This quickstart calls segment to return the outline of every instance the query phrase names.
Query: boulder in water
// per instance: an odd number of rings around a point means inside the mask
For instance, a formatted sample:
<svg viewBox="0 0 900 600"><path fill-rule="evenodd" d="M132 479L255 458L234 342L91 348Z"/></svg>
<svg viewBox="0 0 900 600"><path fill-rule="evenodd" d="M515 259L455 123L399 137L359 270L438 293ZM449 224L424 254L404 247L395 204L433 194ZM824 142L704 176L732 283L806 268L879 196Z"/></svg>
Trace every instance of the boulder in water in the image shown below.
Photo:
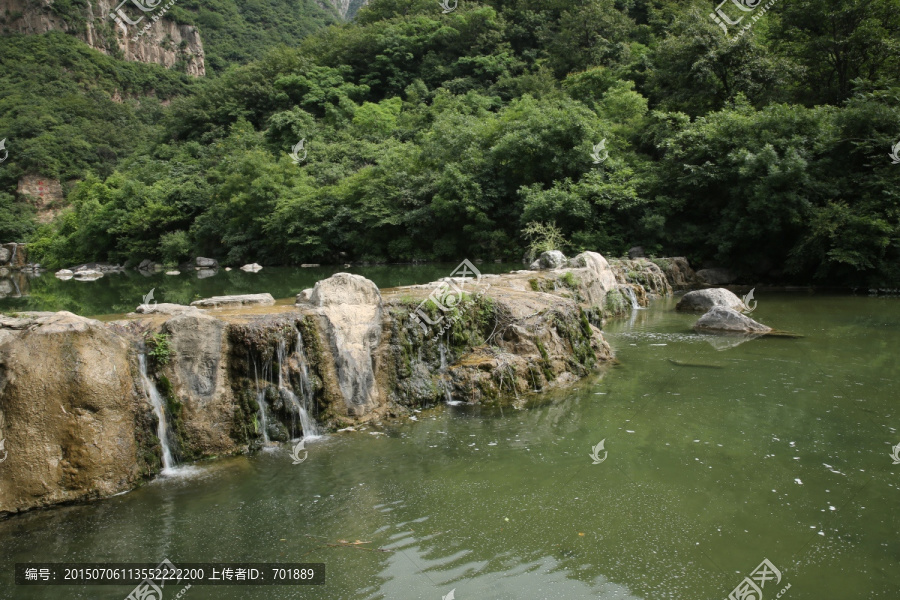
<svg viewBox="0 0 900 600"><path fill-rule="evenodd" d="M239 268L243 271L255 273L261 271L263 267L256 263L247 264Z"/></svg>
<svg viewBox="0 0 900 600"><path fill-rule="evenodd" d="M54 273L56 277L62 280L67 280L72 279L74 275L73 271L66 269L62 269Z"/></svg>
<svg viewBox="0 0 900 600"><path fill-rule="evenodd" d="M710 288L712 289L697 290L686 293L676 306L676 311L687 312L705 312L710 310L711 308L720 306L738 310L744 308L743 301L732 292L723 288Z"/></svg>
<svg viewBox="0 0 900 600"><path fill-rule="evenodd" d="M202 257L197 257L195 260L196 267L202 269L210 269L218 267L218 263L215 259Z"/></svg>
<svg viewBox="0 0 900 600"><path fill-rule="evenodd" d="M695 331L717 331L733 333L766 333L771 332L772 328L759 323L734 309L722 306L715 306L699 319L694 326Z"/></svg>

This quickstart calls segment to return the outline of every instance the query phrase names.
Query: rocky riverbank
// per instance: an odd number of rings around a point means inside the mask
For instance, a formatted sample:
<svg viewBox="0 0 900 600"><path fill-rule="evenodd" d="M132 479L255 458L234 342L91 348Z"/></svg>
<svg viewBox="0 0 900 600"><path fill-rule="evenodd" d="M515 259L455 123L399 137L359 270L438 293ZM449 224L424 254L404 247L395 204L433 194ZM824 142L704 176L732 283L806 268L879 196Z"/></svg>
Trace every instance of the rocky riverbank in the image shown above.
<svg viewBox="0 0 900 600"><path fill-rule="evenodd" d="M597 253L586 252L556 268L477 277L468 269L432 284L381 290L362 276L339 273L298 294L297 304L276 302L267 294L211 299L190 305L146 304L122 320L106 323L66 313L28 313L0 318L0 437L8 454L0 466L0 514L107 496L133 488L163 468L163 445L178 462L250 451L265 444L298 437L314 427L330 430L409 415L414 409L443 402L521 402L527 394L570 384L614 357L600 330L603 320L648 304L648 300L697 281L684 259L607 261Z"/></svg>

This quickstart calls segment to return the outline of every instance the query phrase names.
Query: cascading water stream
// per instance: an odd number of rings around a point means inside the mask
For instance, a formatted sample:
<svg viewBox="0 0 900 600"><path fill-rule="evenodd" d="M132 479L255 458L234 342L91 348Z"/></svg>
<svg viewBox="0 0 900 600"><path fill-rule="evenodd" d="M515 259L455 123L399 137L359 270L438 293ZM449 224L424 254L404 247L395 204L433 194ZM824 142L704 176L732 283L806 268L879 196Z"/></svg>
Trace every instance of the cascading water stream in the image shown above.
<svg viewBox="0 0 900 600"><path fill-rule="evenodd" d="M168 430L164 406L160 395L154 383L147 373L146 360L145 352L139 353L139 363L141 379L145 392L149 398L158 418L157 431L157 436L161 443L163 468L162 475L173 469L174 465L174 461L168 440Z"/></svg>
<svg viewBox="0 0 900 600"><path fill-rule="evenodd" d="M9 263L11 267L15 267L16 265L16 261L15 263L16 258L18 245L17 243L13 243L13 249L12 254L10 259L10 263Z"/></svg>
<svg viewBox="0 0 900 600"><path fill-rule="evenodd" d="M267 417L267 405L265 399L266 384L267 380L266 373L266 368L272 364L270 362L262 366L263 376L263 386L260 385L260 379L256 363L253 362L257 401L259 410L263 441L265 445L269 444Z"/></svg>
<svg viewBox="0 0 900 600"><path fill-rule="evenodd" d="M447 404L453 405L456 404L461 404L461 402L452 400L451 387L446 378L440 377L438 381L440 386L443 390ZM447 360L447 350L442 338L439 342L440 364L440 374L442 375L446 372L448 367Z"/></svg>
<svg viewBox="0 0 900 600"><path fill-rule="evenodd" d="M631 301L632 310L641 310L642 308L639 303L636 297L634 290L629 286L624 286L625 294Z"/></svg>
<svg viewBox="0 0 900 600"><path fill-rule="evenodd" d="M293 408L292 415L292 435L296 433L294 419L298 417L300 421L303 438L308 439L319 437L319 431L315 421L310 414L313 406L313 391L309 379L309 369L303 346L302 335L298 330L297 334L294 352L300 367L301 393L300 399L289 386L284 384L284 372L287 367L287 356L286 343L284 339L279 340L277 354L279 362L278 381L279 394L290 403Z"/></svg>

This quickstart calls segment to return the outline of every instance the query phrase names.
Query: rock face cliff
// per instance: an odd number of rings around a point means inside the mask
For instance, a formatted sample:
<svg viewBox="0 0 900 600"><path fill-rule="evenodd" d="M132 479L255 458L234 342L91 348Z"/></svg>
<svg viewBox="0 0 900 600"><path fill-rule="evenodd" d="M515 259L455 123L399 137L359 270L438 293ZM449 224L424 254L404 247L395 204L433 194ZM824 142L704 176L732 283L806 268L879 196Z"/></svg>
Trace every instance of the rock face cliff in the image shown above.
<svg viewBox="0 0 900 600"><path fill-rule="evenodd" d="M634 303L646 305L648 298L672 292L660 267L647 261L609 264L603 256L588 251L559 268L497 275L449 277L430 284L383 290L361 276L339 273L298 294L298 304L234 306L213 309L167 304L149 306L121 321L105 323L65 313L35 313L0 318L0 439L5 439L6 458L0 464L0 515L63 502L107 496L131 488L162 469L163 445L180 461L237 453L307 434L411 414L412 410L437 403L524 402L530 393L570 384L613 357L600 329L603 319L630 311Z"/></svg>
<svg viewBox="0 0 900 600"><path fill-rule="evenodd" d="M359 9L368 4L368 0L322 0L323 2L327 2L344 18L348 20L352 19L355 16Z"/></svg>
<svg viewBox="0 0 900 600"><path fill-rule="evenodd" d="M52 0L0 0L0 32L7 34L17 32L30 35L42 34L54 30L64 31L77 37L100 52L133 61L159 64L169 68L177 67L194 76L205 76L205 65L202 41L197 30L193 26L177 24L163 16L169 2L158 0L132 0L118 4L113 0L91 0L63 5L57 4ZM124 15L119 24L111 18L111 14ZM142 35L137 36L147 25L151 25Z"/></svg>

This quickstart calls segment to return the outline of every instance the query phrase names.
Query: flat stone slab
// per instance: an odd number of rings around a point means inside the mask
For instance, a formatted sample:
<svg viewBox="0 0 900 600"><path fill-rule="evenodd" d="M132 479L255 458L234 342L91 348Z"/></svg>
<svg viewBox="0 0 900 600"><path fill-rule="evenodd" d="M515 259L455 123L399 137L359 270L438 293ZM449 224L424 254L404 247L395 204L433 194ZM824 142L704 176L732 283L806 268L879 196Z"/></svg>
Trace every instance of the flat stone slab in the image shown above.
<svg viewBox="0 0 900 600"><path fill-rule="evenodd" d="M260 306L270 306L276 304L272 295L268 293L261 294L252 294L221 296L217 296L192 302L191 306L202 308L226 308L255 305Z"/></svg>

